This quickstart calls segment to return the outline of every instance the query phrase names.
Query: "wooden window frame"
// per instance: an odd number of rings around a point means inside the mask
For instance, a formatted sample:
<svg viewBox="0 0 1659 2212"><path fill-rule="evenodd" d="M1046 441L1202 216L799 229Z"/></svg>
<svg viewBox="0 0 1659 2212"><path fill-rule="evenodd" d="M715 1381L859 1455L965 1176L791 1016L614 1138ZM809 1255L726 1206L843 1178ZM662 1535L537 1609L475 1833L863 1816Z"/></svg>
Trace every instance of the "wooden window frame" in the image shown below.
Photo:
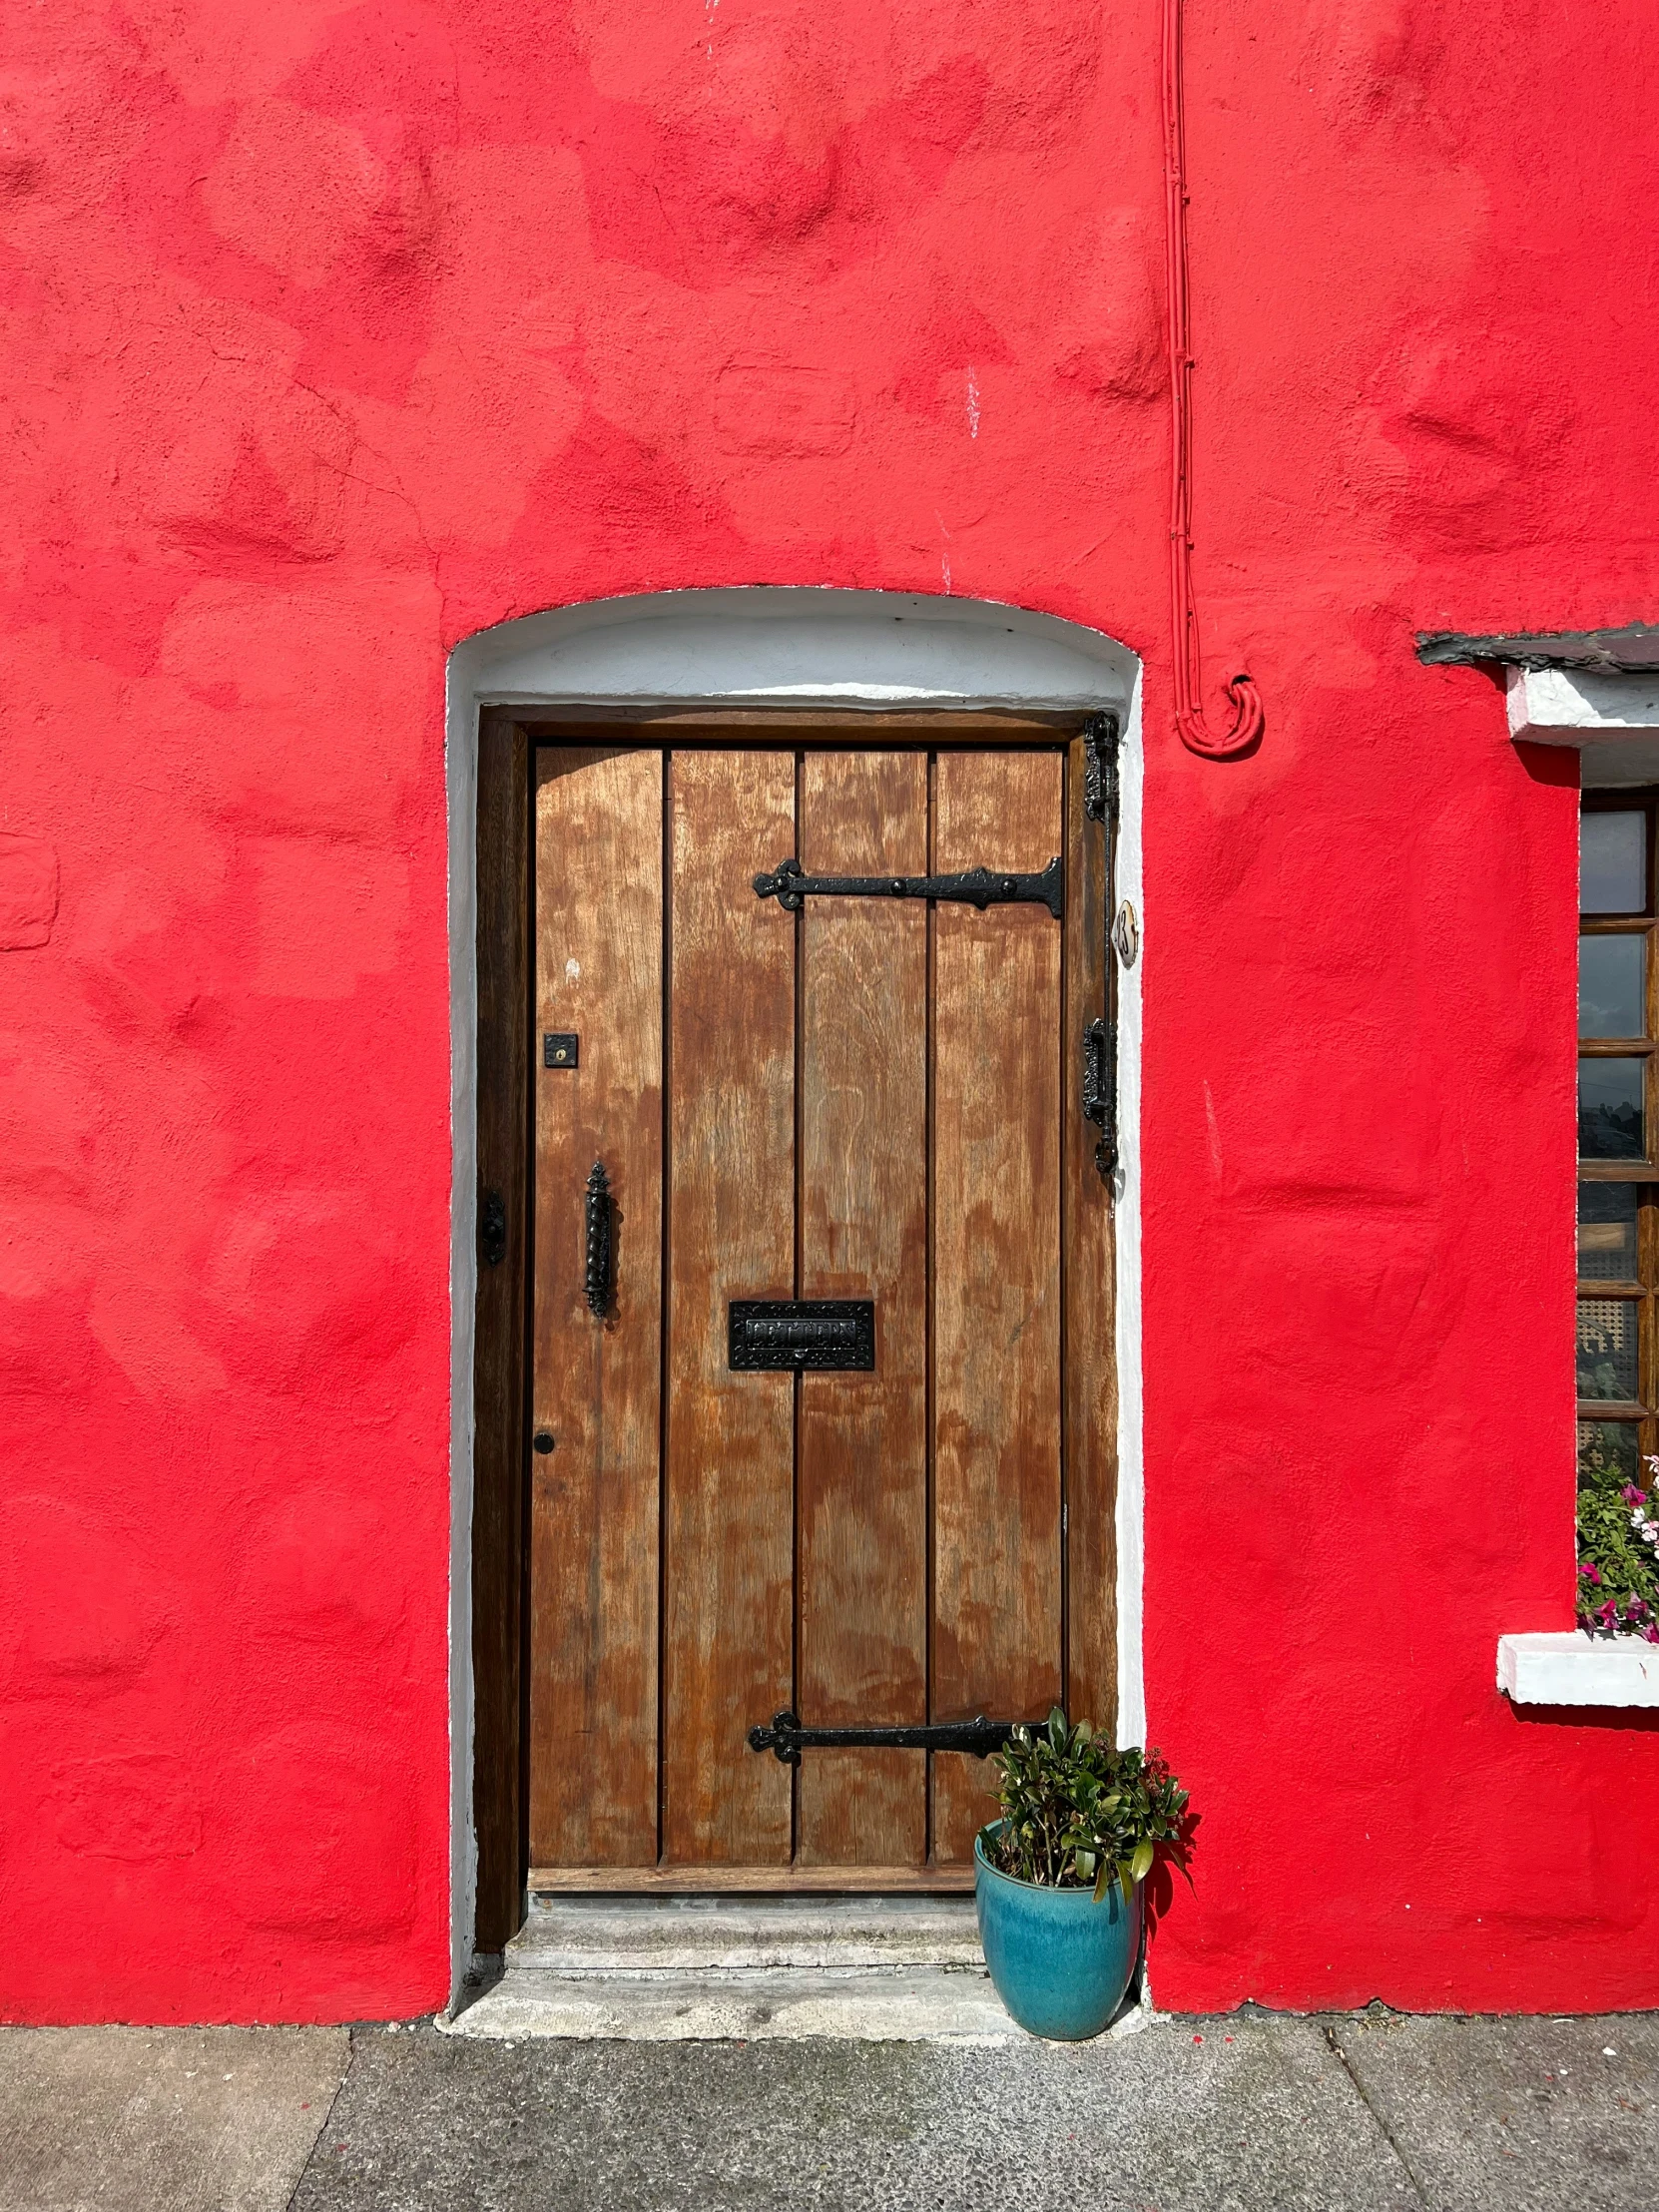
<svg viewBox="0 0 1659 2212"><path fill-rule="evenodd" d="M1659 787L1594 790L1581 794L1580 815L1640 812L1645 820L1645 908L1642 912L1579 914L1579 937L1643 935L1646 941L1645 994L1645 1038L1578 1038L1578 1059L1639 1058L1645 1062L1643 1089L1645 1160L1578 1160L1577 1183L1629 1185L1637 1190L1637 1277L1632 1280L1600 1280L1576 1274L1576 1301L1630 1304L1637 1308L1637 1397L1630 1400L1576 1399L1577 1423L1634 1424L1641 1454L1659 1451Z"/></svg>

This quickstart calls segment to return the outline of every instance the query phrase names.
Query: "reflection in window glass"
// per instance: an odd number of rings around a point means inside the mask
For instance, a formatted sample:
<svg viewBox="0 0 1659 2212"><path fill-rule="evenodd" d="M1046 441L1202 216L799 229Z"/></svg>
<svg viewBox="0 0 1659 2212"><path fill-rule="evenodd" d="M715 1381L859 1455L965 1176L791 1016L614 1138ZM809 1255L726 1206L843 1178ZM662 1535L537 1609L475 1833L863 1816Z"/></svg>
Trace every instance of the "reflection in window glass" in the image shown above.
<svg viewBox="0 0 1659 2212"><path fill-rule="evenodd" d="M1645 999L1645 935L1585 935L1579 939L1579 1036L1587 1038L1637 1038L1646 1036Z"/></svg>
<svg viewBox="0 0 1659 2212"><path fill-rule="evenodd" d="M1637 1344L1637 1305L1631 1301L1588 1299L1579 1301L1577 1309L1577 1395L1580 1400L1635 1401L1638 1395Z"/></svg>
<svg viewBox="0 0 1659 2212"><path fill-rule="evenodd" d="M1581 859L1580 882L1581 911L1588 913L1642 913L1646 911L1645 816L1641 811L1585 812L1581 817Z"/></svg>
<svg viewBox="0 0 1659 2212"><path fill-rule="evenodd" d="M1579 1062L1578 1139L1580 1157L1595 1160L1636 1160L1646 1158L1643 1098L1645 1060L1628 1057L1583 1058Z"/></svg>
<svg viewBox="0 0 1659 2212"><path fill-rule="evenodd" d="M1634 1282L1638 1280L1637 1221L1638 1187L1628 1184L1583 1183L1579 1186L1577 1275L1581 1281Z"/></svg>
<svg viewBox="0 0 1659 2212"><path fill-rule="evenodd" d="M1637 1482L1640 1465L1638 1430L1633 1422L1580 1422L1577 1427L1578 1469L1580 1478L1616 1476L1620 1481Z"/></svg>

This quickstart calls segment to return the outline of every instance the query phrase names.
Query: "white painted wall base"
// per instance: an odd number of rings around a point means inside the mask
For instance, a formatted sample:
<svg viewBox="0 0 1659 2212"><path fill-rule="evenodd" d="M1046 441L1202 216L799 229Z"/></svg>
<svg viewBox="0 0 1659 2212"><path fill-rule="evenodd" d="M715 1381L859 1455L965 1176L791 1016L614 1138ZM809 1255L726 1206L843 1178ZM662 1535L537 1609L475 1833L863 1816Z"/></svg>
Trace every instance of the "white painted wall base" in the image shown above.
<svg viewBox="0 0 1659 2212"><path fill-rule="evenodd" d="M1659 1708L1659 1646L1634 1636L1590 1637L1581 1631L1525 1633L1501 1636L1497 1648L1497 1687L1517 1704L1590 1707Z"/></svg>

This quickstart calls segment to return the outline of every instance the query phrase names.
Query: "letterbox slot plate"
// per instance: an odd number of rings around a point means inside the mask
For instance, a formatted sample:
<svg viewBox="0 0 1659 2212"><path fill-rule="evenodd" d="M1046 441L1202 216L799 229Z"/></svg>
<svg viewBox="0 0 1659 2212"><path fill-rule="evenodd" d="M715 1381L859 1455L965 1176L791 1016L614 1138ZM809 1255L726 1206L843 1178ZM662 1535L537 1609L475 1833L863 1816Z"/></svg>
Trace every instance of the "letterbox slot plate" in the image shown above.
<svg viewBox="0 0 1659 2212"><path fill-rule="evenodd" d="M729 1305L729 1366L732 1372L873 1372L875 1364L872 1300L818 1300L786 1301L732 1300Z"/></svg>

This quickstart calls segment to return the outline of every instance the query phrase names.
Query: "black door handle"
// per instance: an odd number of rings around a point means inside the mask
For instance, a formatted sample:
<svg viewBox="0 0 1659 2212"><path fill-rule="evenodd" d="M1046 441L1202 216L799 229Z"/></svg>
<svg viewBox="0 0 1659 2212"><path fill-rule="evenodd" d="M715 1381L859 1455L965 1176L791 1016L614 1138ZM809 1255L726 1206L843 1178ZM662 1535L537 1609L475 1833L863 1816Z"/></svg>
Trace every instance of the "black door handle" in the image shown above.
<svg viewBox="0 0 1659 2212"><path fill-rule="evenodd" d="M603 1320L610 1311L613 1286L613 1212L609 1181L602 1163L596 1160L587 1180L585 1198L585 1294L590 1313Z"/></svg>

